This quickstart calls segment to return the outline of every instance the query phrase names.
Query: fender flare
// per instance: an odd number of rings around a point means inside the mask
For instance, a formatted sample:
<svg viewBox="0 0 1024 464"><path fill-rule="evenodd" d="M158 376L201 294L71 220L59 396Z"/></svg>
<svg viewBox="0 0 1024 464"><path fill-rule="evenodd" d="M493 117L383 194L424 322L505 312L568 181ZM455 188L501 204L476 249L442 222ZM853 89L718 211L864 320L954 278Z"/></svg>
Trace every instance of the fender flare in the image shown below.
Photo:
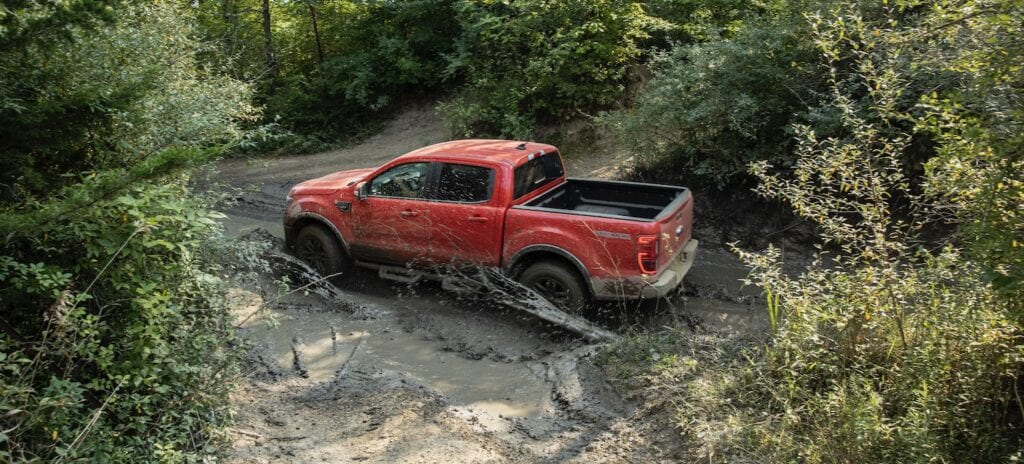
<svg viewBox="0 0 1024 464"><path fill-rule="evenodd" d="M303 211L293 216L291 221L293 225L291 227L296 223L305 219L318 223L327 227L335 236L338 239L346 253L349 253L349 245L336 226L327 218L319 214L308 211ZM286 244L291 248L292 244ZM298 229L294 232L297 233Z"/></svg>
<svg viewBox="0 0 1024 464"><path fill-rule="evenodd" d="M508 263L504 268L507 274L511 275L511 271L515 268L524 257L534 252L547 252L555 254L569 261L576 269L584 281L592 296L594 292L592 279L582 261L570 252L558 246L543 244L535 244L523 248L516 252L510 259Z"/></svg>

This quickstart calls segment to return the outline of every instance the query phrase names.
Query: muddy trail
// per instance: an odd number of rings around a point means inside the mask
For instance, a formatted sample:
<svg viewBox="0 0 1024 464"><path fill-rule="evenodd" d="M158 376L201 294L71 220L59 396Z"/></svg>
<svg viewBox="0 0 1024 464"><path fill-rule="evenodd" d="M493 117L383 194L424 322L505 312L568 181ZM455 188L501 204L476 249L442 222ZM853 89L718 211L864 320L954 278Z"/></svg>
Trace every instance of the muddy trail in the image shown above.
<svg viewBox="0 0 1024 464"><path fill-rule="evenodd" d="M238 412L229 462L671 462L681 444L668 426L651 420L653 412L618 396L591 360L601 346L521 310L504 300L454 294L433 283L406 285L382 280L373 273L360 271L342 289L316 284L300 290L293 289L317 280L277 255L272 272L263 273L261 285L238 291L238 320L249 353L245 381L232 399ZM376 166L404 152L446 139L447 129L431 108L416 108L401 114L380 133L355 147L321 154L223 162L203 181L209 186L233 189L233 203L224 207L226 233L281 245L281 213L287 191L298 182L340 170ZM756 300L759 290L741 286L747 270L720 244L698 234L702 247L681 295L671 299L601 306L593 319L604 329L621 334L670 326L684 328L700 325L736 335L764 331L768 321ZM611 178L621 174L622 158L604 154L606 161L567 159L570 175ZM282 292L276 282L287 275L293 290Z"/></svg>

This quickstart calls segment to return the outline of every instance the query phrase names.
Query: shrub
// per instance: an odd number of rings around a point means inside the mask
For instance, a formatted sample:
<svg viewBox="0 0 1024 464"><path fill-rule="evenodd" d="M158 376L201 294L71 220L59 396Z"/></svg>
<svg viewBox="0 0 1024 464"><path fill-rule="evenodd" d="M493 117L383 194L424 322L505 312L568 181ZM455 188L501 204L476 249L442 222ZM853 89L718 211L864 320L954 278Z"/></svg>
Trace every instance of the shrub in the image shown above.
<svg viewBox="0 0 1024 464"><path fill-rule="evenodd" d="M15 461L59 459L120 462L192 461L214 453L228 417L226 398L237 372L237 353L228 348L234 339L225 297L226 283L216 274L218 267L205 250L218 233L217 216L183 187L184 180L172 180L164 185L140 184L108 198L94 198L88 208L67 212L24 234L10 235L0 259L0 311L4 313L0 342L0 457ZM42 214L54 212L42 206Z"/></svg>
<svg viewBox="0 0 1024 464"><path fill-rule="evenodd" d="M893 6L883 18L868 19L854 6L809 18L813 38L825 60L830 96L827 103L840 122L839 135L822 136L809 126L797 126L792 168L778 169L763 161L753 164L750 172L760 180L759 193L788 203L797 214L817 224L826 244L815 264L797 277L782 272L781 252L772 248L760 253L738 251L752 269L751 280L765 290L773 337L765 347L730 351L728 340L692 354L734 353L714 360L720 364L694 371L692 362L656 369L680 380L675 401L680 405L677 425L692 444L692 460L735 462L1017 462L1024 456L1024 406L1018 393L1024 362L1019 300L989 273L1014 258L1012 252L995 256L970 251L978 235L977 223L966 223L966 242L926 239L921 233L931 222L958 215L974 220L977 209L1012 203L1015 190L975 205L948 202L949 195L934 196L936 189L956 187L948 175L988 178L993 153L970 154L960 150L944 161L971 159L979 162L930 170L923 189L912 181L904 154L915 139L909 120L925 127L944 119L936 112L924 119L905 109L905 96L916 97L910 72L938 49L928 33L935 24L964 24L971 26L951 33L960 45L976 34L986 38L984 14L971 14L973 2L965 2L953 23L943 7L930 11L938 17L922 19L901 6ZM971 127L959 126L940 142L963 141ZM985 237L1007 237L1005 230ZM959 107L941 113L954 117ZM961 147L943 145L938 152ZM1002 17L998 9L984 13ZM986 120L989 130L1001 128Z"/></svg>
<svg viewBox="0 0 1024 464"><path fill-rule="evenodd" d="M456 4L457 17L462 30L447 69L448 78L465 80L453 101L443 107L457 136L471 136L488 134L514 138L528 138L537 123L562 121L597 109L611 107L619 102L629 79L630 67L638 62L641 52L638 42L647 36L653 20L645 14L641 3L627 0L606 0L592 1L574 0L554 2L538 0L515 1L463 0Z"/></svg>
<svg viewBox="0 0 1024 464"><path fill-rule="evenodd" d="M793 133L787 128L797 122L809 122L814 116L808 110L816 105L817 94L824 84L802 18L780 15L748 21L734 36L699 44L681 46L655 63L655 75L640 92L635 107L622 113L619 131L624 144L636 153L641 170L663 163L696 177L723 184L745 174L748 163L765 159L777 165L787 165L792 161ZM820 129L828 125L830 116L826 111L815 125Z"/></svg>
<svg viewBox="0 0 1024 464"><path fill-rule="evenodd" d="M0 60L0 141L0 184L15 193L1 197L0 203L17 203L16 196L39 194L76 181L74 173L128 166L172 146L206 147L230 141L242 135L241 125L253 122L259 114L251 104L252 87L199 65L194 55L204 47L192 35L192 24L176 6L165 4L127 7L111 14L113 22L103 29L85 30L74 27L75 23L41 4L27 14L61 24L50 26L69 37L48 40L45 33L29 34L34 39L16 53L4 53Z"/></svg>

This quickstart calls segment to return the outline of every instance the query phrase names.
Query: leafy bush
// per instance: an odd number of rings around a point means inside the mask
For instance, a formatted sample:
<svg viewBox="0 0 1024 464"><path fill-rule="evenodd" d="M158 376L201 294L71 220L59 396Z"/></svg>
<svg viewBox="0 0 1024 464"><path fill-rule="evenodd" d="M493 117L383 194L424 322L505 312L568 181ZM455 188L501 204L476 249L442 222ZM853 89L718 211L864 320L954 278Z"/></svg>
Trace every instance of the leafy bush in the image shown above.
<svg viewBox="0 0 1024 464"><path fill-rule="evenodd" d="M656 74L641 92L634 108L622 113L620 131L624 144L637 154L641 170L662 164L671 165L673 170L687 172L696 177L723 184L745 173L749 163L762 159L784 166L792 161L793 134L788 128L792 123L814 121L819 129L828 127L831 116L827 113L810 114L824 84L803 19L791 13L748 21L734 36L704 43L679 47L655 63Z"/></svg>
<svg viewBox="0 0 1024 464"><path fill-rule="evenodd" d="M569 1L552 2L539 0L514 1L464 0L455 5L462 31L447 70L449 77L463 79L465 83L452 102L443 107L459 137L489 134L515 138L528 138L537 123L561 121L596 109L614 106L622 98L632 65L636 64L642 53L638 42L648 36L654 21L645 14L641 3L627 0Z"/></svg>
<svg viewBox="0 0 1024 464"><path fill-rule="evenodd" d="M58 459L125 462L184 461L212 454L228 416L225 399L237 372L237 354L228 348L233 338L223 280L216 274L218 267L204 251L218 234L217 216L183 187L183 180L173 180L163 185L143 183L109 198L94 198L89 208L71 211L24 234L11 235L0 258L0 308L5 316L0 339L0 422L5 433L0 436L0 455L9 460Z"/></svg>
<svg viewBox="0 0 1024 464"><path fill-rule="evenodd" d="M798 161L789 181L768 173L766 163L754 164L753 172L762 180L761 193L785 200L801 215L818 223L826 239L839 248L830 265L812 269L796 280L782 274L777 253L743 254L754 268L753 275L769 293L771 309L779 316L778 332L761 365L757 388L770 416L748 431L759 450L775 461L798 459L814 462L964 462L1000 462L1020 458L1022 404L1016 388L1024 362L1020 321L1010 318L1015 301L1000 296L995 287L985 282L981 264L968 259L950 243L933 253L917 235L936 205L915 194L901 158L913 136L896 129L907 115L900 111L900 98L909 82L902 74L913 50L892 27L897 21L871 23L853 11L831 18L811 18L816 40L834 71L836 60L846 57L854 64L861 89L875 105L867 109L856 106L832 72L833 103L850 138L819 140L808 127L799 128ZM895 207L909 200L920 215L898 214Z"/></svg>
<svg viewBox="0 0 1024 464"><path fill-rule="evenodd" d="M652 39L654 45L659 47L686 44L702 43L729 36L742 29L749 18L764 15L779 7L773 3L752 2L741 0L647 0L644 5L648 15L668 23L654 31Z"/></svg>
<svg viewBox="0 0 1024 464"><path fill-rule="evenodd" d="M50 38L41 33L17 53L4 53L0 62L0 141L0 185L16 190L3 198L35 194L76 180L64 174L133 164L170 146L207 146L224 143L241 135L242 125L253 122L259 115L251 103L252 87L198 65L194 54L203 47L192 35L191 24L176 7L164 4L126 8L113 15L118 20L100 30L81 30L69 24L60 27L69 37ZM43 12L33 12L43 18Z"/></svg>

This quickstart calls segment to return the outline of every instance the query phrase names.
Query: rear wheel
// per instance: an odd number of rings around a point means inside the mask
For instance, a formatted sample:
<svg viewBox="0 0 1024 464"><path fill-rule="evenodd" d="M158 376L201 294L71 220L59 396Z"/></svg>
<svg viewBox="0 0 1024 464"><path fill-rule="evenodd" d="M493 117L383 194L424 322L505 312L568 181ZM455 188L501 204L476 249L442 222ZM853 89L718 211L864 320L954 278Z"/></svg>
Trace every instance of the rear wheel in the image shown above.
<svg viewBox="0 0 1024 464"><path fill-rule="evenodd" d="M519 276L518 280L521 284L534 291L558 308L570 314L582 315L588 303L588 295L577 272L560 263L549 261L541 261L530 266Z"/></svg>
<svg viewBox="0 0 1024 464"><path fill-rule="evenodd" d="M339 282L350 273L353 268L353 263L350 257L346 254L333 234L320 225L309 225L300 230L296 237L295 248L296 255L323 277L329 277L332 282Z"/></svg>

